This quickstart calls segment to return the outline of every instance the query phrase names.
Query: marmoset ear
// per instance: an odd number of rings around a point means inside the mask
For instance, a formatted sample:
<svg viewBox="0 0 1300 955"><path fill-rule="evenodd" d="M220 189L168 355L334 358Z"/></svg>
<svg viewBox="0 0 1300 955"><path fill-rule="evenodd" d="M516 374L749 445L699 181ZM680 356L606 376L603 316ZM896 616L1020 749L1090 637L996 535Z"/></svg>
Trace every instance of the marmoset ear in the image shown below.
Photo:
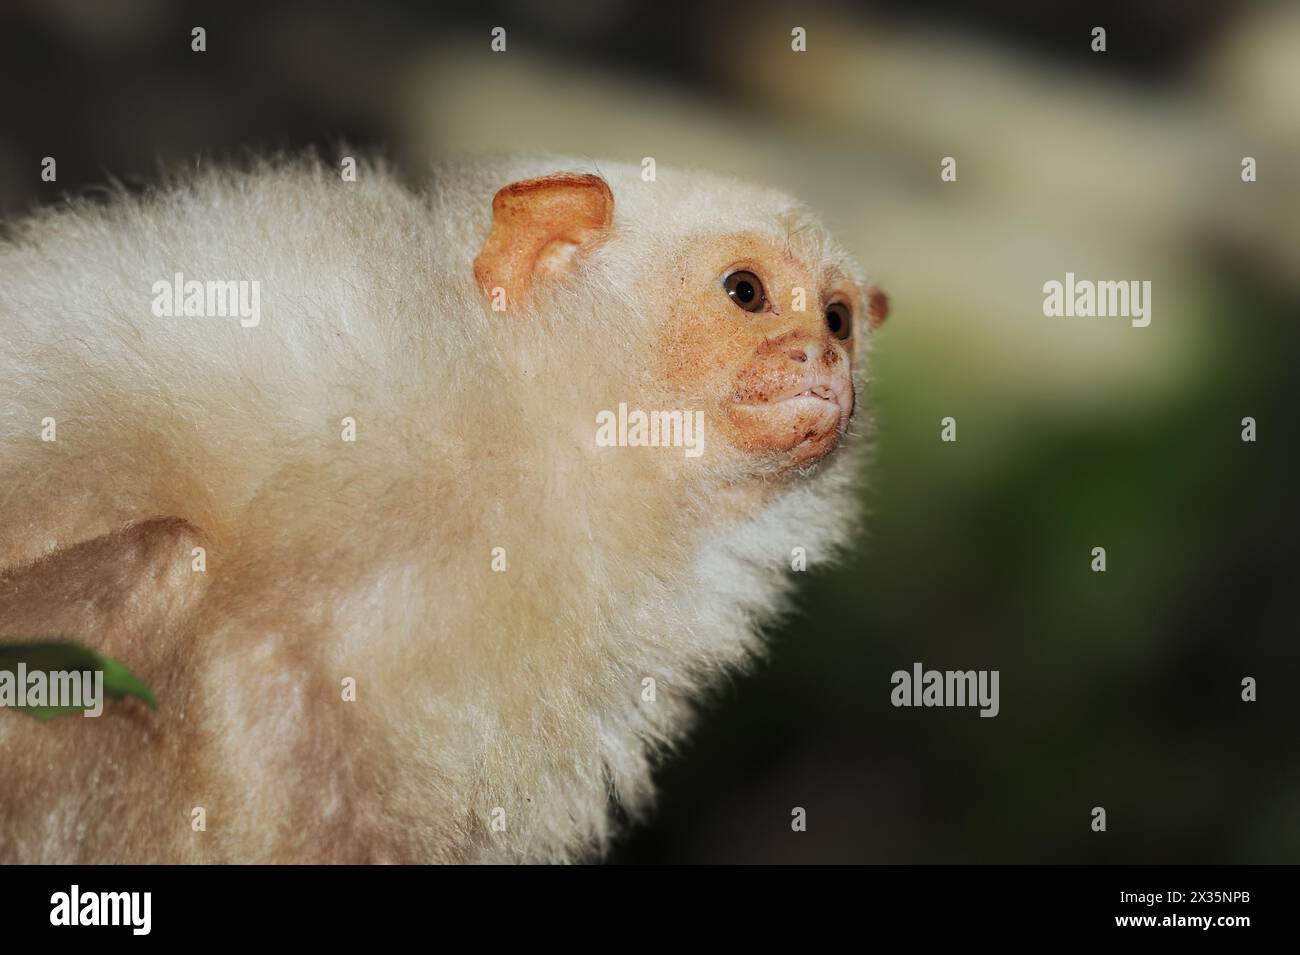
<svg viewBox="0 0 1300 955"><path fill-rule="evenodd" d="M509 184L494 195L492 229L474 264L474 273L480 289L495 301L501 297L497 289L503 290L507 309L525 302L540 279L565 271L576 255L597 242L612 223L614 200L608 185L600 177L588 174L559 173Z"/></svg>
<svg viewBox="0 0 1300 955"><path fill-rule="evenodd" d="M868 302L868 317L870 325L874 328L883 324L889 314L890 307L889 300L885 292L876 286L872 286L867 289L866 294Z"/></svg>

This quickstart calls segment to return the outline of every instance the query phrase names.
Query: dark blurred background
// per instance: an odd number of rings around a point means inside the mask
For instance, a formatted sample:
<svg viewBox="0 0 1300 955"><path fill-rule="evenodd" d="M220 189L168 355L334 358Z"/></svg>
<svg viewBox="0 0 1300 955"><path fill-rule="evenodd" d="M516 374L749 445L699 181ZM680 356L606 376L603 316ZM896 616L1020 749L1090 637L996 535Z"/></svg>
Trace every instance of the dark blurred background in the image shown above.
<svg viewBox="0 0 1300 955"><path fill-rule="evenodd" d="M870 4L556 2L185 4L156 0L8 2L0 6L0 219L118 180L139 188L168 166L278 148L382 151L415 177L438 154L531 149L711 168L780 185L811 203L892 296L895 312L876 340L872 397L880 422L867 497L870 530L849 565L802 581L798 614L773 634L768 662L722 688L687 745L664 764L657 812L623 839L612 862L1300 862L1300 796L1295 469L1300 239L1300 6L1222 2L1044 3L889 2ZM937 669L1000 669L1001 715L982 720L973 709L893 709L889 674L918 661ZM1083 278L1152 280L1152 323L1043 317L1042 284L1069 271ZM942 417L958 419L958 443L939 442ZM939 182L942 157L958 159L958 182ZM1241 157L1257 158L1259 182L1241 182ZM1107 547L1107 573L1090 572L1092 547ZM1107 808L1108 832L1090 831L1091 807ZM790 52L792 27L807 29L808 53ZM1240 701L1244 676L1259 680L1258 703ZM40 181L42 157L57 158L58 182ZM1107 28L1107 53L1090 50L1092 26ZM1240 441L1242 417L1258 420L1258 442ZM193 26L207 29L207 53L190 51ZM507 28L507 52L489 51L494 26ZM807 832L790 831L794 806L807 809Z"/></svg>

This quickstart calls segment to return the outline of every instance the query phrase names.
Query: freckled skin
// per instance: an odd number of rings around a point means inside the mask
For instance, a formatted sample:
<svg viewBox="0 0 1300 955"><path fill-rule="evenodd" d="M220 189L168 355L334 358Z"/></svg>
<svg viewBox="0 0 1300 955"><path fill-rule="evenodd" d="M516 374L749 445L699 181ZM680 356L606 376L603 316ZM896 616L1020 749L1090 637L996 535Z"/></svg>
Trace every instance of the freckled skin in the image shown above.
<svg viewBox="0 0 1300 955"><path fill-rule="evenodd" d="M858 327L869 317L858 285L840 275L818 276L781 245L758 235L733 234L688 244L674 265L682 277L658 336L662 375L671 386L707 402L709 424L734 448L744 453L777 455L790 467L815 463L835 449L851 415L855 399L851 372L857 329L842 341L830 331L824 314L832 299L847 304ZM762 311L751 312L739 307L725 292L723 277L739 268L755 273L763 283L766 302ZM815 386L834 401L807 397L787 400ZM793 308L794 288L805 290L805 310L797 313Z"/></svg>

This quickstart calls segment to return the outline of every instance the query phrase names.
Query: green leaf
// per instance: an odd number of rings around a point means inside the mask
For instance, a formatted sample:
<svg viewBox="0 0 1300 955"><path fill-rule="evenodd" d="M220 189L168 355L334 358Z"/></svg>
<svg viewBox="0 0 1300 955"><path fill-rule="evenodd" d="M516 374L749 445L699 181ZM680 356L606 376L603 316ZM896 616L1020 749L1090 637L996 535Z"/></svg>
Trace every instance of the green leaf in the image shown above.
<svg viewBox="0 0 1300 955"><path fill-rule="evenodd" d="M19 663L24 664L29 675L32 671L103 671L103 694L109 698L135 697L141 700L151 709L157 710L157 703L149 688L119 662L71 641L44 641L23 643L0 643L0 671L9 671L17 681ZM8 708L17 709L43 722L61 715L84 712L81 707L53 706L13 706Z"/></svg>

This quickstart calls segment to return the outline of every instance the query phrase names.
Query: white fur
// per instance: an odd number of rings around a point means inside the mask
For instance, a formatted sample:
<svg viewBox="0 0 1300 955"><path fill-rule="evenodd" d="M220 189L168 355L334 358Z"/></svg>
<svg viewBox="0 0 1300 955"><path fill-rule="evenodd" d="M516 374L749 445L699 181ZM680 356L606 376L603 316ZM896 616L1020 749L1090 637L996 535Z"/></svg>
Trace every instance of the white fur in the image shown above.
<svg viewBox="0 0 1300 955"><path fill-rule="evenodd" d="M179 585L163 616L123 611L121 627L69 634L115 655L163 693L156 714L116 703L93 732L72 718L45 725L0 712L0 738L14 783L0 795L0 858L12 861L583 860L608 845L611 798L634 814L649 804L653 759L687 728L692 698L759 650L758 631L781 609L793 546L823 561L851 535L855 440L795 480L715 454L670 471L659 453L603 453L594 446L595 410L671 399L650 373L651 332L672 251L689 237L748 230L775 237L820 267L844 256L788 197L716 177L661 168L656 184L642 183L637 166L541 159L438 168L427 191L413 193L382 168L363 168L354 184L315 162L271 162L243 172L208 171L143 197L77 204L18 224L0 251L0 571L15 580L76 545L166 516L183 522L163 558L137 547L140 567L185 565L196 541L209 550L208 573ZM505 183L560 169L600 172L616 195L614 235L534 317L493 313L474 283L471 264L488 231L492 194ZM262 320L255 329L224 318L154 318L151 285L180 271L188 278L260 281ZM769 493L763 508L731 519L723 489L744 480ZM53 629L73 610L53 598L23 618ZM94 590L104 607L122 599L120 584ZM340 680L357 679L358 702L341 702ZM509 570L492 573L491 548L505 547ZM207 832L191 831L192 807L206 807ZM58 441L38 440L46 416L57 419ZM344 416L356 418L357 442L340 441ZM658 681L657 702L640 699L645 676ZM505 832L490 828L495 808L504 809Z"/></svg>

